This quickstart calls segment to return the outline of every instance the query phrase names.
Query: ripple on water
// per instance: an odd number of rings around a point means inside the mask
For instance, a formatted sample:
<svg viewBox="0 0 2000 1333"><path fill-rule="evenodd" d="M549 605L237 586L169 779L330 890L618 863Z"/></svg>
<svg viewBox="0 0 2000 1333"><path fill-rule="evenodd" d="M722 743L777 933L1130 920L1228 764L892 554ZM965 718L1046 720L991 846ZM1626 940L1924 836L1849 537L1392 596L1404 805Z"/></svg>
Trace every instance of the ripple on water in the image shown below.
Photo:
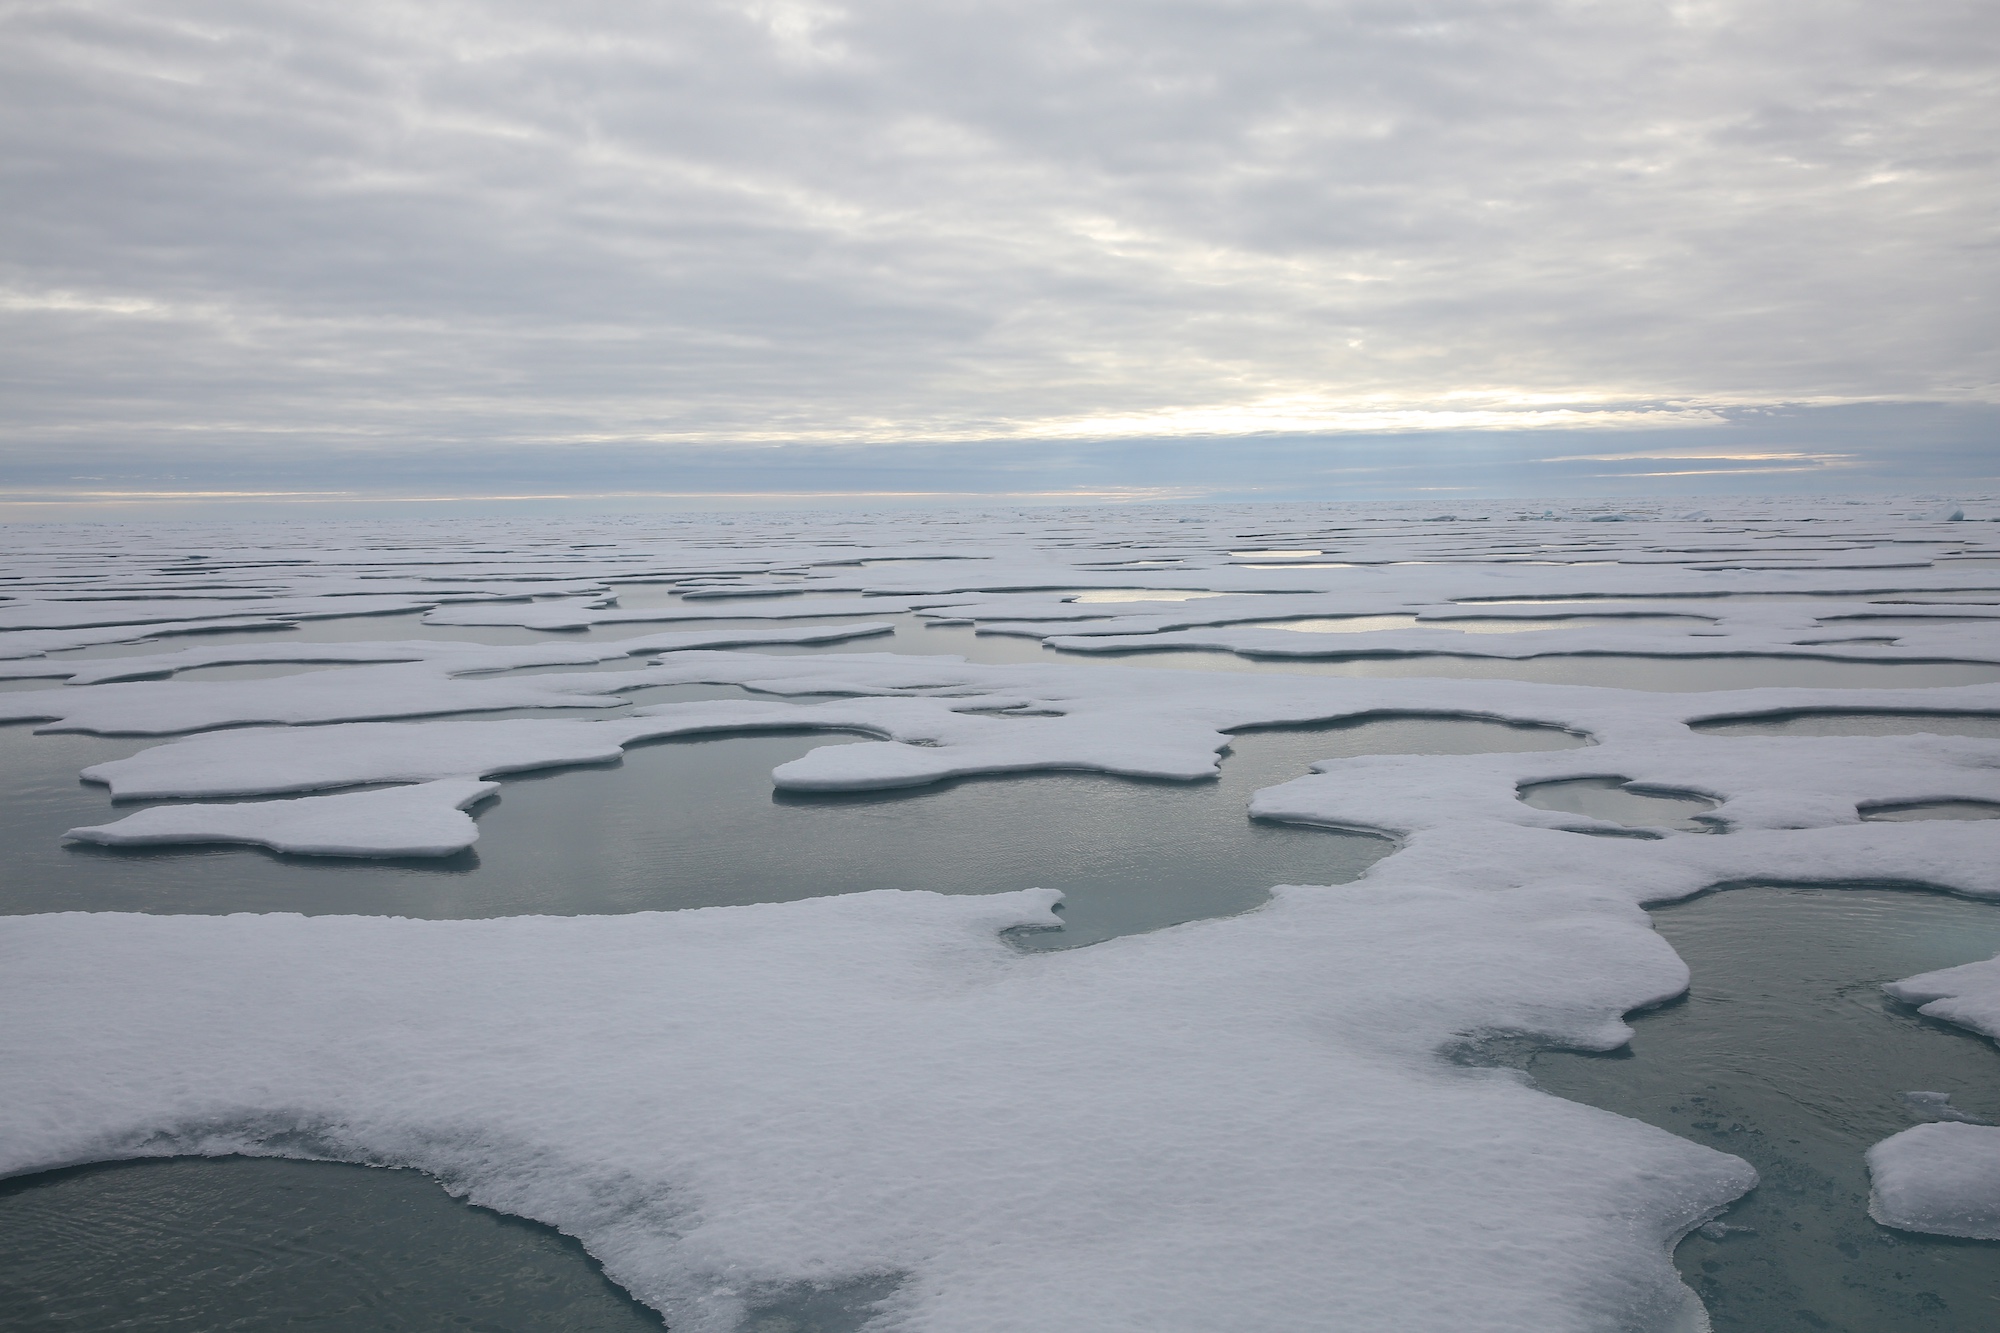
<svg viewBox="0 0 2000 1333"><path fill-rule="evenodd" d="M634 1333L665 1328L663 1321L609 1280L578 1243L550 1228L457 1201L422 1173L325 1163L227 1157L122 1163L45 1173L0 1184L0 1325L10 1329L232 1329L246 1333L302 1327L396 1330L467 1328L526 1333Z"/></svg>

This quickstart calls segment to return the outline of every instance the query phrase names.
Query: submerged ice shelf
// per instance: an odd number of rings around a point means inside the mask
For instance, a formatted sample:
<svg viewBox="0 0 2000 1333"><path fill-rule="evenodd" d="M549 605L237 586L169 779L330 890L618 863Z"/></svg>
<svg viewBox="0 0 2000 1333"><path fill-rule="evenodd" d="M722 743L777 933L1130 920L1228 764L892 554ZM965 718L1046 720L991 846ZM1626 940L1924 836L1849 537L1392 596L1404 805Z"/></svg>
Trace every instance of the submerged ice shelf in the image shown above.
<svg viewBox="0 0 2000 1333"><path fill-rule="evenodd" d="M2000 807L2000 597L1974 527L1863 507L1847 518L1746 511L1698 520L1273 509L730 525L351 543L60 539L16 555L1 647L15 716L56 719L65 734L0 733L23 877L9 895L1 927L10 1065L47 1073L0 1094L9 1170L185 1152L302 1154L423 1168L474 1199L577 1235L618 1283L686 1329L818 1316L890 1327L1692 1329L1700 1310L1665 1262L1669 1245L1756 1180L1735 1158L1440 1057L1496 1033L1537 1048L1618 1049L1627 1013L1672 998L1687 976L1640 910L1726 884L1776 878L1921 885L2000 898L1991 820L1902 818ZM1746 1274L1683 1269L1723 1319ZM1462 1281L1412 1285L1407 1255ZM1970 1270L1991 1273L1996 1247L1964 1239ZM236 837L273 850L143 840ZM139 846L57 845L63 830ZM1597 807L1673 794L1676 808Z"/></svg>

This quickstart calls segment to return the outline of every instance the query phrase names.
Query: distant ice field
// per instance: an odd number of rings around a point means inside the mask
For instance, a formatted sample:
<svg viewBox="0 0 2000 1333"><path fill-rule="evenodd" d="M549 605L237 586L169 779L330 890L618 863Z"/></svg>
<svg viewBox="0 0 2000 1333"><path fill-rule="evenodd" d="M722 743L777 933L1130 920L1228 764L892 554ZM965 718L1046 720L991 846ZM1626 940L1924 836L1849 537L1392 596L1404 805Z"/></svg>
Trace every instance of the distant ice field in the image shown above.
<svg viewBox="0 0 2000 1333"><path fill-rule="evenodd" d="M2000 1279L2000 1242L1980 1239L1996 1073L1985 962L2000 913L2000 541L1981 502L1673 508L1300 506L299 528L17 529L0 565L1 1061L0 1236L129 1236L192 1322L222 1324L245 1308L200 1293L207 1196L246 1191L245 1253L289 1257L332 1235L366 1236L355 1269L441 1319L479 1318L478 1272L529 1273L575 1326L737 1330L1182 1329L1731 1330L1809 1309L1820 1328L1981 1328L1968 1302ZM82 1239L9 1268L0 1320L84 1285L107 1292L89 1318L124 1319L145 1289L99 1278ZM505 1236L430 1218L404 1173L286 1174L242 1155L413 1168L484 1208L549 1228ZM1808 1154L1763 1151L1813 1129L1828 1100L1869 1108ZM289 1289L330 1310L340 1281L283 1257ZM1749 1139L1688 1111L1690 1096L1755 1110ZM1693 1064L1644 1036L1692 1015ZM432 1232L440 1281L394 1276ZM1762 1222L1781 1195L1805 1227Z"/></svg>

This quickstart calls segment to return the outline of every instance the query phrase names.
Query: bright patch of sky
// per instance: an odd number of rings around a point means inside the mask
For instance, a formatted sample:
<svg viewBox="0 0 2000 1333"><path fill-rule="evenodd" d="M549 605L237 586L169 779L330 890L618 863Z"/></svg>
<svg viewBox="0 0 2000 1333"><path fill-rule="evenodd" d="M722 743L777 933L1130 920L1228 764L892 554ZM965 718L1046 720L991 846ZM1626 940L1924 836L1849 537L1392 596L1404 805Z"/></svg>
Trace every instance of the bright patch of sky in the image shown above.
<svg viewBox="0 0 2000 1333"><path fill-rule="evenodd" d="M517 502L1088 500L1553 488L1880 487L1886 473L1953 485L1994 472L1994 124L1998 30L1973 0L1882 6L1747 0L1679 4L1297 3L684 3L672 7L352 4L57 1L0 13L0 338L9 407L0 430L0 501L19 507L377 498L517 497ZM1487 440L1491 459L1536 465L1498 478L1454 464L1445 437ZM1275 440L1310 442L1311 485ZM1235 439L1264 442L1225 466Z"/></svg>

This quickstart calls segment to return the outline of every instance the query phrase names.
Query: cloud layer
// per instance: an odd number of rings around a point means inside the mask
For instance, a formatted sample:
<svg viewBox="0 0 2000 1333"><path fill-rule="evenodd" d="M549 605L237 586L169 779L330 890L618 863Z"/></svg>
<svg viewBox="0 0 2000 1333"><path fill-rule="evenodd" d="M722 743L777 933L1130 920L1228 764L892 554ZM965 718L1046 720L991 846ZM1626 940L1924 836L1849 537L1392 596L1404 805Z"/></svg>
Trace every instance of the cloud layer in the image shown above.
<svg viewBox="0 0 2000 1333"><path fill-rule="evenodd" d="M1278 432L1700 426L1720 407L1776 403L1994 402L1996 29L1979 0L1919 0L1906 6L1737 0L1667 4L1452 0L1429 3L960 3L399 4L395 3L23 3L0 16L6 209L0 305L12 448L133 459L563 447L1139 438ZM1632 452L1597 440L1567 454Z"/></svg>

